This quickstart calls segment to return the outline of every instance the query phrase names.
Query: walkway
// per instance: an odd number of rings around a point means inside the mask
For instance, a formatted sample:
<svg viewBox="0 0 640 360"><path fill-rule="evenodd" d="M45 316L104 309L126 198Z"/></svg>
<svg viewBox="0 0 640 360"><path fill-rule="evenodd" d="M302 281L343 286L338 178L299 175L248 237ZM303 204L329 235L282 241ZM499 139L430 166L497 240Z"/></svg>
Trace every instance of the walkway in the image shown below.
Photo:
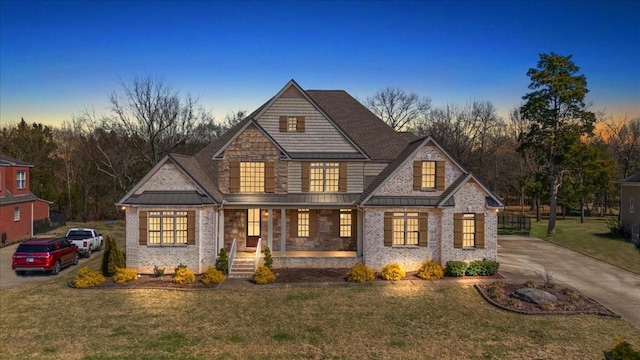
<svg viewBox="0 0 640 360"><path fill-rule="evenodd" d="M535 280L541 283L547 273L551 275L554 282L562 286L569 286L596 300L621 316L640 330L640 275L622 269L554 244L533 237L517 236L499 236L498 247L498 260L500 264L500 272L509 282L519 283L529 280Z"/></svg>

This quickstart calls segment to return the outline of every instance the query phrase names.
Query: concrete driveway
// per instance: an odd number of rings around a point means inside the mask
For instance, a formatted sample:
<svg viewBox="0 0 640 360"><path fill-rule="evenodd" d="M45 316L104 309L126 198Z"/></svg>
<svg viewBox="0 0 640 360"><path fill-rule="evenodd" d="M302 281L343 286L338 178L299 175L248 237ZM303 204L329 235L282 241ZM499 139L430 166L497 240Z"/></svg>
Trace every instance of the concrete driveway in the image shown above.
<svg viewBox="0 0 640 360"><path fill-rule="evenodd" d="M17 243L13 245L0 248L0 290L6 289L19 286L36 283L41 283L55 278L56 277L43 272L31 272L23 276L17 276L11 268L12 257L18 245ZM61 275L69 271L74 268L74 265L61 270ZM80 262L75 267L79 266L88 260L87 258L80 258ZM98 256L99 253L95 253L91 256Z"/></svg>
<svg viewBox="0 0 640 360"><path fill-rule="evenodd" d="M498 236L498 260L500 264L500 272L509 282L519 283L529 280L542 281L546 271L550 272L554 282L562 286L569 286L596 300L621 316L640 330L640 275L628 271L570 250L536 238L520 236Z"/></svg>

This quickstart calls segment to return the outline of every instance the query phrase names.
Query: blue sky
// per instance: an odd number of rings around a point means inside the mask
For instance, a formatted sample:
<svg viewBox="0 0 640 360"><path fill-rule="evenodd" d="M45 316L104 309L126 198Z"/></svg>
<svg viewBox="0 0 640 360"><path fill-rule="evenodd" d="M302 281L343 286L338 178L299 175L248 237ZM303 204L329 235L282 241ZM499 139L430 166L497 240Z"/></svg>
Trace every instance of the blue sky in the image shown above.
<svg viewBox="0 0 640 360"><path fill-rule="evenodd" d="M640 1L504 1L340 2L336 1L240 2L104 1L83 2L1 1L0 6L0 122L26 121L57 125L88 108L100 114L108 112L108 95L135 76L159 76L182 93L190 92L220 120L228 113L241 109L251 111L275 94L292 77L305 89L344 89L361 100L388 86L431 97L435 106L447 103L463 103L474 99L492 101L502 115L519 104L528 87L527 69L536 65L539 53L569 54L587 77L592 110L603 110L615 117L640 117Z"/></svg>

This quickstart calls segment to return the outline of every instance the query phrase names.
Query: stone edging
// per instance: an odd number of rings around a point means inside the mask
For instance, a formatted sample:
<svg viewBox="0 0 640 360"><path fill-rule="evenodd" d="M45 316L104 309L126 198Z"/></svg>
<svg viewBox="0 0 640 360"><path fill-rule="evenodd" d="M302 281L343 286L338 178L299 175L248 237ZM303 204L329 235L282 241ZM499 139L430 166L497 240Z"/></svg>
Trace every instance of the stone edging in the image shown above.
<svg viewBox="0 0 640 360"><path fill-rule="evenodd" d="M511 308L503 305L495 301L490 297L475 283L474 286L484 299L491 304L501 309L512 312L525 315L574 315L585 314L605 316L617 318L622 318L621 316L615 313L610 309L603 305L599 303L601 307L602 306L611 312L611 314L605 313L598 311L556 311L532 312L516 309Z"/></svg>

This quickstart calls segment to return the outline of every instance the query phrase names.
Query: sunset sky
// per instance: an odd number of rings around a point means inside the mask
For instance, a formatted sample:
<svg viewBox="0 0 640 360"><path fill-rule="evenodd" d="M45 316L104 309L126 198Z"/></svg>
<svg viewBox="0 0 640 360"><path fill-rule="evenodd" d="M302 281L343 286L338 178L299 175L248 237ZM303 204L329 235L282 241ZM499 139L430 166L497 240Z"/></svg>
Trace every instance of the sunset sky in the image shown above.
<svg viewBox="0 0 640 360"><path fill-rule="evenodd" d="M135 76L158 76L183 94L190 92L220 120L228 113L242 109L251 111L275 94L292 77L305 89L344 89L361 100L388 86L431 97L435 106L451 103L462 104L471 100L490 100L503 115L519 104L528 89L527 69L535 66L540 53L571 55L587 79L592 110L604 110L613 117L640 117L640 1L520 1L324 2L318 1L262 2L149 1L131 2L92 1L50 2L1 0L0 5L0 121L5 124L21 120L58 125L87 109L94 109L97 114L108 114L108 95Z"/></svg>

